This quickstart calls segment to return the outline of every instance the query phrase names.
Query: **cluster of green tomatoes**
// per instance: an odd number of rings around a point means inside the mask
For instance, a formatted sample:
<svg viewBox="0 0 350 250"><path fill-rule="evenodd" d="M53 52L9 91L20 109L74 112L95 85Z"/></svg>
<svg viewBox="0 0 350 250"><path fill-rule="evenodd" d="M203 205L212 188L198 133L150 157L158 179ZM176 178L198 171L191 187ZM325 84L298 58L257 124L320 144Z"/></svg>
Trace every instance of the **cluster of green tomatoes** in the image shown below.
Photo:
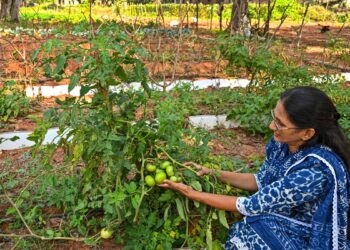
<svg viewBox="0 0 350 250"><path fill-rule="evenodd" d="M170 162L168 161L164 161L157 167L156 165L148 163L146 166L146 169L148 173L145 178L145 182L149 187L153 187L156 184L162 184L166 178L169 178L171 181L176 182L181 182L182 178L178 176L176 176L174 172L174 168Z"/></svg>

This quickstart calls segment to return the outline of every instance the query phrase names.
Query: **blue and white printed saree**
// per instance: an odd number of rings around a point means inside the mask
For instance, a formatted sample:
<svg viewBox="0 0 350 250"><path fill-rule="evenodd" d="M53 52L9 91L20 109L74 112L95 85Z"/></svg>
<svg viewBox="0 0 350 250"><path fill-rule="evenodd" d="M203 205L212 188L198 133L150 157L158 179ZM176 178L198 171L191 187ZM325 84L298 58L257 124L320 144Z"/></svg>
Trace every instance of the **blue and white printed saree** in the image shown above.
<svg viewBox="0 0 350 250"><path fill-rule="evenodd" d="M266 159L260 170L255 176L259 191L249 197L238 197L237 202L237 208L245 217L243 221L233 224L230 229L225 247L227 249L291 249L295 250L308 249L348 249L347 230L348 211L350 198L350 178L342 160L329 148L320 145L290 153L287 144L276 142L272 139L268 144L266 150Z"/></svg>

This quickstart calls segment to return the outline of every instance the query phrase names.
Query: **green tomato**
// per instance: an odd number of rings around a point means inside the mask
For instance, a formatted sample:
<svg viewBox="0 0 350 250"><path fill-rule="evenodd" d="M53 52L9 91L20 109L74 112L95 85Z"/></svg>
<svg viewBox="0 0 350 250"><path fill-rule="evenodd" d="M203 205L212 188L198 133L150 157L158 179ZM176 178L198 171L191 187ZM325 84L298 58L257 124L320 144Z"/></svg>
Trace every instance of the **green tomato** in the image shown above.
<svg viewBox="0 0 350 250"><path fill-rule="evenodd" d="M178 178L175 176L171 176L170 179L171 181L176 182L178 181Z"/></svg>
<svg viewBox="0 0 350 250"><path fill-rule="evenodd" d="M165 169L169 166L171 166L171 163L169 161L165 161L161 163L160 167L161 169Z"/></svg>
<svg viewBox="0 0 350 250"><path fill-rule="evenodd" d="M177 182L182 182L182 177L177 177Z"/></svg>
<svg viewBox="0 0 350 250"><path fill-rule="evenodd" d="M162 184L166 178L166 174L164 172L160 172L156 174L155 178L155 182L158 184Z"/></svg>
<svg viewBox="0 0 350 250"><path fill-rule="evenodd" d="M161 169L157 168L155 172L157 173L155 174L161 173L165 173L165 171Z"/></svg>
<svg viewBox="0 0 350 250"><path fill-rule="evenodd" d="M147 175L145 178L145 180L146 184L150 187L153 187L155 185L155 181L153 177L151 175Z"/></svg>
<svg viewBox="0 0 350 250"><path fill-rule="evenodd" d="M107 228L103 228L100 233L101 238L106 239L111 238L112 234L112 231L108 230Z"/></svg>
<svg viewBox="0 0 350 250"><path fill-rule="evenodd" d="M146 168L148 172L152 172L156 171L157 167L155 165L151 164L147 164Z"/></svg>
<svg viewBox="0 0 350 250"><path fill-rule="evenodd" d="M166 166L166 172L169 177L173 176L174 175L173 168L172 166L168 166L167 168Z"/></svg>

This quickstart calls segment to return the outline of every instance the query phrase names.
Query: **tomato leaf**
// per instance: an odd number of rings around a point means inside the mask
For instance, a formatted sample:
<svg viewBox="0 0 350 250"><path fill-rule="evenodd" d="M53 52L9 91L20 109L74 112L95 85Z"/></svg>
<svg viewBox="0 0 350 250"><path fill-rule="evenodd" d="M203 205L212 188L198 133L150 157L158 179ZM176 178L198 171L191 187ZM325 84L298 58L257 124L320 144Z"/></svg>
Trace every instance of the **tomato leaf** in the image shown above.
<svg viewBox="0 0 350 250"><path fill-rule="evenodd" d="M49 77L51 77L52 71L52 70L49 64L45 64L44 67L44 76Z"/></svg>
<svg viewBox="0 0 350 250"><path fill-rule="evenodd" d="M165 222L168 218L170 206L167 206L164 212L164 218L163 216Z"/></svg>
<svg viewBox="0 0 350 250"><path fill-rule="evenodd" d="M138 194L136 194L131 200L133 208L135 208L135 210L138 206L139 201L140 199L140 195Z"/></svg>
<svg viewBox="0 0 350 250"><path fill-rule="evenodd" d="M114 212L114 206L110 204L104 204L103 208L105 213L113 214Z"/></svg>
<svg viewBox="0 0 350 250"><path fill-rule="evenodd" d="M206 232L206 242L209 250L213 249L213 239L211 227L211 224L209 224L207 229Z"/></svg>
<svg viewBox="0 0 350 250"><path fill-rule="evenodd" d="M228 225L226 217L225 212L224 210L219 210L218 214L219 216L219 220L222 225L226 228L228 229L229 227L229 225Z"/></svg>
<svg viewBox="0 0 350 250"><path fill-rule="evenodd" d="M178 198L175 199L177 210L181 219L185 221L186 221L186 218L185 217L183 205L180 199Z"/></svg>
<svg viewBox="0 0 350 250"><path fill-rule="evenodd" d="M172 191L168 190L167 190L163 193L162 193L158 199L159 201L163 202L171 200L173 198L174 194Z"/></svg>
<svg viewBox="0 0 350 250"><path fill-rule="evenodd" d="M151 90L147 82L147 79L143 79L141 82L141 85L149 96L151 96Z"/></svg>
<svg viewBox="0 0 350 250"><path fill-rule="evenodd" d="M74 74L71 78L70 84L68 86L68 92L71 92L79 82L79 76L75 75Z"/></svg>
<svg viewBox="0 0 350 250"><path fill-rule="evenodd" d="M78 204L75 209L75 211L77 211L81 210L85 208L85 202L83 200L79 200L78 203Z"/></svg>
<svg viewBox="0 0 350 250"><path fill-rule="evenodd" d="M37 50L35 50L32 56L31 60L33 63L36 59L40 51L38 48Z"/></svg>
<svg viewBox="0 0 350 250"><path fill-rule="evenodd" d="M200 204L198 201L194 201L194 204L196 208L199 208Z"/></svg>
<svg viewBox="0 0 350 250"><path fill-rule="evenodd" d="M195 181L191 181L190 185L196 190L201 192L202 191L202 187L199 181L193 180Z"/></svg>
<svg viewBox="0 0 350 250"><path fill-rule="evenodd" d="M80 95L81 97L88 93L92 88L93 90L93 87L92 86L88 86L84 85L85 86L81 86L80 93Z"/></svg>
<svg viewBox="0 0 350 250"><path fill-rule="evenodd" d="M47 228L46 233L48 236L48 238L53 238L55 233L52 229L48 229Z"/></svg>
<svg viewBox="0 0 350 250"><path fill-rule="evenodd" d="M127 82L128 80L128 78L124 70L121 66L117 66L119 67L116 67L115 71L117 76L123 81Z"/></svg>
<svg viewBox="0 0 350 250"><path fill-rule="evenodd" d="M19 137L18 136L14 136L9 139L9 140L14 142L15 141L19 139Z"/></svg>
<svg viewBox="0 0 350 250"><path fill-rule="evenodd" d="M53 71L53 73L54 75L58 74L62 74L65 67L66 62L67 58L65 55L60 55L56 57L56 66Z"/></svg>
<svg viewBox="0 0 350 250"><path fill-rule="evenodd" d="M91 190L92 186L91 183L86 183L88 184L85 184L83 188L82 193L85 194L90 190Z"/></svg>
<svg viewBox="0 0 350 250"><path fill-rule="evenodd" d="M136 183L132 181L133 182L128 183L130 184L125 184L125 188L128 193L130 193L130 194L135 192L137 188Z"/></svg>
<svg viewBox="0 0 350 250"><path fill-rule="evenodd" d="M16 210L14 207L11 207L6 210L6 215L16 214L17 211Z"/></svg>

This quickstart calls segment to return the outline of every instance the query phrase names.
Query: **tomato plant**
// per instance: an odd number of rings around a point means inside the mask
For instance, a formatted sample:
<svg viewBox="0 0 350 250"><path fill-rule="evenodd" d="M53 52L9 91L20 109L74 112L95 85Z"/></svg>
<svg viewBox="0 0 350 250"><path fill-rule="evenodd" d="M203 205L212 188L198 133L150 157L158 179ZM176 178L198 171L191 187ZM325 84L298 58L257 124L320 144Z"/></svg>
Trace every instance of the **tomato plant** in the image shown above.
<svg viewBox="0 0 350 250"><path fill-rule="evenodd" d="M64 150L64 161L59 167L60 171L52 171L42 177L36 196L48 206L55 206L63 210L67 220L62 225L60 234L66 234L72 230L85 237L98 232L102 226L113 230L116 240L125 244L132 249L155 249L160 245L166 249L187 244L192 247L203 246L212 241L210 224L203 222L212 220L206 206L188 200L173 191L158 188L154 185L163 182L165 178L178 176L177 181L181 180L199 190L225 192L224 188L216 188L216 179L202 179L195 175L194 171L179 163L187 160L204 161L209 150L207 144L209 140L204 131L185 128L187 111L171 98L159 104L154 111L156 119L146 119L147 106L152 94L147 84L147 71L142 60L146 53L115 25L102 26L85 41L67 44L54 40L42 45L41 51L43 56L39 59L37 51L33 56L34 60L41 60L46 76L57 80L70 79L69 90L80 86L80 98L67 97L64 101L57 100L58 107L48 111L30 138L36 144L33 148L33 152L41 161L41 165L47 169L57 169L52 164L52 156L60 149ZM191 240L190 222L193 218L192 211L196 214L200 213L204 218L200 227L207 232L195 240ZM46 131L53 126L58 126L60 136L55 144L42 145ZM142 82L143 90L136 90L125 88L132 81ZM189 145L182 141L183 134L193 137L198 137L193 144ZM80 67L71 73L66 68L73 62ZM95 93L90 101L84 97L90 92ZM216 226L222 225L223 220L219 220Z"/></svg>

